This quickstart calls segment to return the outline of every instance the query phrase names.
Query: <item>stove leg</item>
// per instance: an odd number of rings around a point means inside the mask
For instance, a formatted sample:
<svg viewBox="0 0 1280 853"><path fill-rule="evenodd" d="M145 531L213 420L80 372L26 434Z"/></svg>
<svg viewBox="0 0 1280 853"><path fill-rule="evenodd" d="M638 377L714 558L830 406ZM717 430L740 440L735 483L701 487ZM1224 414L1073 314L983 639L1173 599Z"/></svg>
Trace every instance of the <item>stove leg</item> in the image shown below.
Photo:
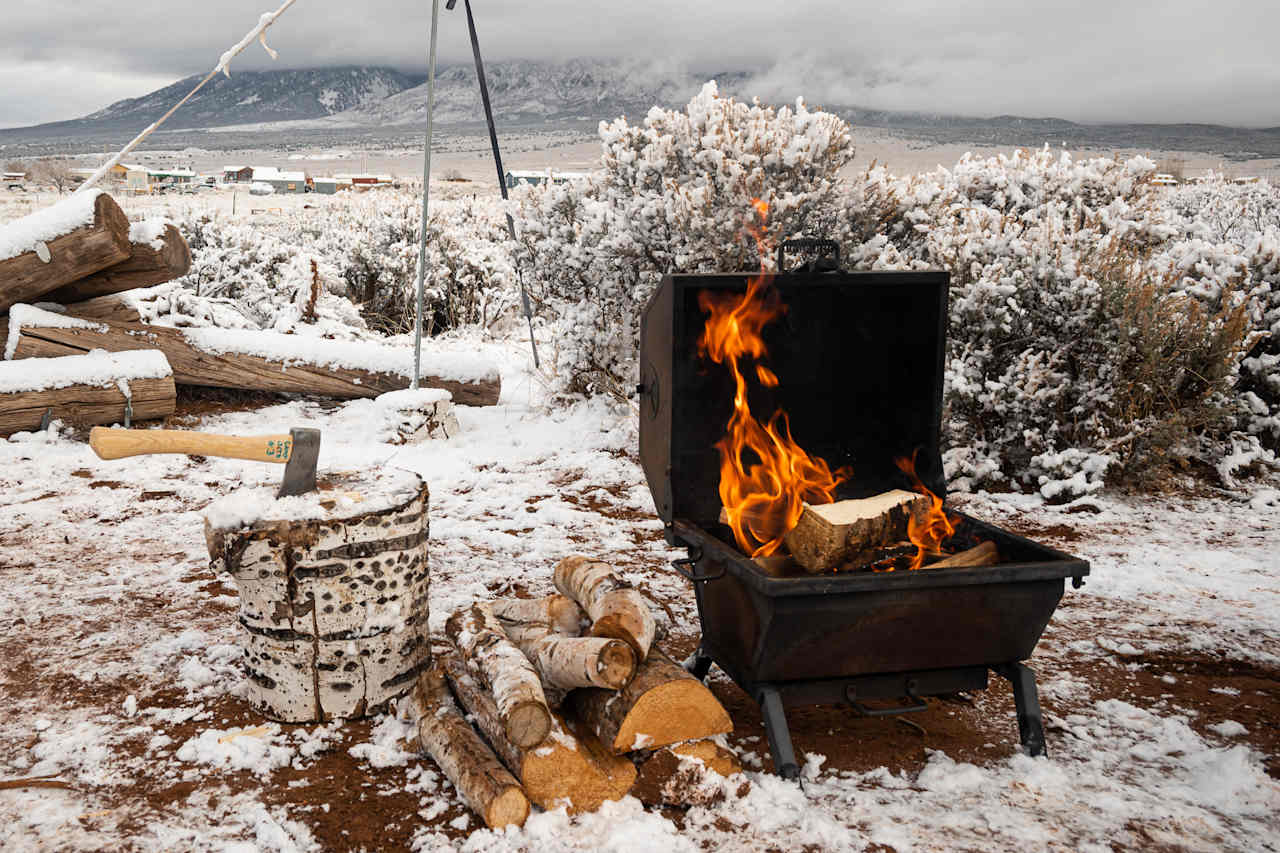
<svg viewBox="0 0 1280 853"><path fill-rule="evenodd" d="M997 673L1010 681L1014 695L1020 738L1025 753L1031 756L1046 756L1047 752L1042 715L1033 671L1021 663L1016 662L994 667Z"/></svg>
<svg viewBox="0 0 1280 853"><path fill-rule="evenodd" d="M706 678L713 663L713 659L704 652L700 644L696 649L688 658L683 661L683 668L700 681L705 681Z"/></svg>
<svg viewBox="0 0 1280 853"><path fill-rule="evenodd" d="M781 698L777 689L769 685L759 687L757 700L761 710L776 771L783 779L798 780L800 775L800 769L797 763Z"/></svg>

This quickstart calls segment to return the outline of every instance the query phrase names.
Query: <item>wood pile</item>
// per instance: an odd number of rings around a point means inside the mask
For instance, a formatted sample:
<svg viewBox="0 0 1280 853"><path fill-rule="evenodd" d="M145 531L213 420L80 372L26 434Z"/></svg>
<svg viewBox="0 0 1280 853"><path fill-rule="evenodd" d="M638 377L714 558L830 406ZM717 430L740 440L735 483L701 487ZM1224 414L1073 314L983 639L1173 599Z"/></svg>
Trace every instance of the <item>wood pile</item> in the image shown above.
<svg viewBox="0 0 1280 853"><path fill-rule="evenodd" d="M508 599L470 605L449 617L444 636L433 641L433 667L419 676L416 688L402 708L417 730L417 745L439 765L471 808L491 827L523 823L529 803L547 810L565 806L570 813L589 811L631 793L648 803L680 806L705 805L724 795L723 778L740 772L741 766L721 736L732 731L732 721L711 692L663 652L655 641L656 623L642 596L602 561L574 556L559 562L552 577L560 594L534 599ZM524 804L513 794L512 779L523 794Z"/></svg>
<svg viewBox="0 0 1280 853"><path fill-rule="evenodd" d="M413 369L411 352L370 343L329 340L255 330L177 329L142 322L140 289L177 279L191 270L192 258L188 244L175 226L162 220L132 223L109 194L95 190L71 197L31 215L0 226L0 345L5 347L5 359L61 359L101 349L113 354L141 350L160 352L169 364L167 392L143 388L131 409L134 420L162 417L173 412L173 385L190 385L261 391L288 392L343 398L371 398L410 387ZM450 412L450 404L495 405L502 388L496 367L469 356L433 356L425 353L418 385L447 392L452 400L437 401L405 416L401 442L456 434L458 424ZM45 413L86 426L122 420L126 390L116 393L99 383L65 383L49 388L26 387L14 392L0 379L0 435L37 427ZM49 370L14 369L14 374L45 375ZM62 376L73 368L48 369Z"/></svg>

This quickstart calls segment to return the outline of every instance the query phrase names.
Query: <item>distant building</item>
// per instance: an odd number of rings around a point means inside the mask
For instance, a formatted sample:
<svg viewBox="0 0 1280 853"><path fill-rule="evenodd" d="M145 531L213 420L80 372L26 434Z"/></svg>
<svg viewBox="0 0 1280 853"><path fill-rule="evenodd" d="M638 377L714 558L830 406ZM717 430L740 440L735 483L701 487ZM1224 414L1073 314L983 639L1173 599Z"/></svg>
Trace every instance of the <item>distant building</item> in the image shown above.
<svg viewBox="0 0 1280 853"><path fill-rule="evenodd" d="M196 177L196 173L188 169L150 169L146 171L152 184L185 184L192 183Z"/></svg>
<svg viewBox="0 0 1280 853"><path fill-rule="evenodd" d="M149 191L150 185L150 176L147 170L142 168L135 168L127 171L126 176L126 188L132 191L139 192L144 192Z"/></svg>
<svg viewBox="0 0 1280 853"><path fill-rule="evenodd" d="M224 183L248 183L253 180L254 168L249 166L229 165L222 166L222 179Z"/></svg>
<svg viewBox="0 0 1280 853"><path fill-rule="evenodd" d="M351 180L346 178L330 177L318 177L311 180L315 191L317 194L324 194L331 195L343 190L349 190L352 185Z"/></svg>
<svg viewBox="0 0 1280 853"><path fill-rule="evenodd" d="M309 180L305 173L300 171L283 171L273 167L253 167L251 181L270 184L276 193L302 193L310 191Z"/></svg>
<svg viewBox="0 0 1280 853"><path fill-rule="evenodd" d="M555 183L563 183L573 179L587 177L586 173L559 171L547 169L541 171L523 170L516 170L508 171L505 176L505 183L509 189L521 184L538 185L546 182Z"/></svg>
<svg viewBox="0 0 1280 853"><path fill-rule="evenodd" d="M1151 184L1158 186L1176 186L1179 182L1174 175L1166 173L1157 173L1152 177Z"/></svg>

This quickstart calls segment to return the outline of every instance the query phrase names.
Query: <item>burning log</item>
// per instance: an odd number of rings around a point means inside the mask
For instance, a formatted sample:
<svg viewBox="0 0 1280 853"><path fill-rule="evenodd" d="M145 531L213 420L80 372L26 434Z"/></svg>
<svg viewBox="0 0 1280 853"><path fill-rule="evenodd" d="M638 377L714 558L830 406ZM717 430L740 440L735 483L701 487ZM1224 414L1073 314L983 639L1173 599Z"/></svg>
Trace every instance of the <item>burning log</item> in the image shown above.
<svg viewBox="0 0 1280 853"><path fill-rule="evenodd" d="M438 662L421 674L408 698L409 714L417 730L420 747L434 760L474 812L480 816L488 827L497 828L509 825L523 826L529 812L529 802L521 786L461 714L449 692L443 667Z"/></svg>
<svg viewBox="0 0 1280 853"><path fill-rule="evenodd" d="M153 350L115 354L97 353L42 360L38 366L0 361L0 436L38 428L45 414L51 410L52 417L82 425L113 423L124 421L127 407L136 420L166 417L174 412L176 396L172 372L162 353Z"/></svg>
<svg viewBox="0 0 1280 853"><path fill-rule="evenodd" d="M560 561L554 569L554 584L562 594L575 600L585 609L592 619L591 635L599 637L608 637L624 640L634 649L637 660L644 661L652 645L656 629L656 623L643 598L635 589L618 578L608 564L582 556L571 556Z"/></svg>
<svg viewBox="0 0 1280 853"><path fill-rule="evenodd" d="M537 672L521 650L510 641L497 618L487 604L477 603L450 616L446 623L446 633L461 656L483 681L492 694L500 724L506 738L518 748L534 747L545 739L551 728L551 715Z"/></svg>
<svg viewBox="0 0 1280 853"><path fill-rule="evenodd" d="M73 197L50 207L0 227L0 315L16 304L37 300L44 294L130 258L129 220L114 200L106 193Z"/></svg>
<svg viewBox="0 0 1280 853"><path fill-rule="evenodd" d="M983 542L976 546L946 557L925 567L929 568L944 568L988 566L999 562L999 552L995 543L989 540Z"/></svg>
<svg viewBox="0 0 1280 853"><path fill-rule="evenodd" d="M619 691L590 688L577 690L569 695L569 704L575 716L595 734L605 746L617 754L643 749L650 749L731 732L732 722L724 708L707 688L655 646L640 666L631 682Z"/></svg>
<svg viewBox="0 0 1280 853"><path fill-rule="evenodd" d="M724 789L721 779L742 772L742 766L735 754L708 738L664 747L639 756L637 781L630 792L647 805L709 806L724 799Z"/></svg>
<svg viewBox="0 0 1280 853"><path fill-rule="evenodd" d="M47 300L65 304L167 282L185 275L191 267L192 257L188 245L175 225L157 222L140 222L130 228L130 254L127 259L54 290L47 296Z"/></svg>
<svg viewBox="0 0 1280 853"><path fill-rule="evenodd" d="M529 748L518 747L508 738L493 697L451 647L435 652L455 693L502 761L521 782L529 801L545 809L553 809L566 802L570 813L596 810L604 801L621 799L630 789L636 778L636 769L628 759L610 754L589 732L570 732L560 715L552 715L549 736L541 745Z"/></svg>
<svg viewBox="0 0 1280 853"><path fill-rule="evenodd" d="M930 499L923 495L903 490L893 490L869 498L843 501L817 506L805 504L798 523L784 538L785 544L798 563L809 573L825 572L846 563L870 562L874 549L906 539L908 532L908 523L913 514L927 512Z"/></svg>

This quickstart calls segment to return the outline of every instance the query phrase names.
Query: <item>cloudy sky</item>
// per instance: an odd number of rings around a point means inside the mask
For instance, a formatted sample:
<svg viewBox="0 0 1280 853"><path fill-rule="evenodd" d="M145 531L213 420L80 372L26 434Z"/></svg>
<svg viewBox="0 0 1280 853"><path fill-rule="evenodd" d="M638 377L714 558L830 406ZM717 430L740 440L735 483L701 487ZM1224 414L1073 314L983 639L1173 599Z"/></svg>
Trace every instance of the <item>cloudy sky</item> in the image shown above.
<svg viewBox="0 0 1280 853"><path fill-rule="evenodd" d="M769 4L744 0L611 0L571 3L566 0L472 0L485 58L647 57L701 71L758 70L769 95L880 108L981 115L1055 116L1080 121L1206 122L1254 126L1280 126L1280 57L1277 53L1280 7L1274 0L878 0L810 0ZM14 0L5 3L0 44L0 128L73 118L120 99L139 95L212 67L218 56L282 0ZM431 4L423 0L298 0L270 31L268 42L281 53L275 64L255 45L232 69L299 68L333 64L376 64L425 69ZM441 1L440 61L461 62L469 56L464 12L446 12Z"/></svg>

